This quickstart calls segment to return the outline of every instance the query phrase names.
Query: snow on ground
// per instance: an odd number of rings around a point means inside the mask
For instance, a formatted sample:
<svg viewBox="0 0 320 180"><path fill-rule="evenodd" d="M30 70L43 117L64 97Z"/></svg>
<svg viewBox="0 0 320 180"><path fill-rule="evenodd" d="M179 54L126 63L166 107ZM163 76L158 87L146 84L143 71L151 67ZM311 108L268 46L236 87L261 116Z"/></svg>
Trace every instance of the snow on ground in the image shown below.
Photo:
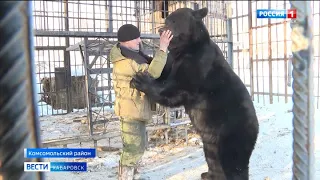
<svg viewBox="0 0 320 180"><path fill-rule="evenodd" d="M77 111L79 112L75 112L69 113L65 115L52 115L48 116L40 117L40 125L41 137L43 141L54 139L70 137L77 136L89 135L88 126L89 125L85 124L87 119L87 113L83 111ZM119 127L119 122L117 121L111 121L113 122L109 122L106 126L106 131L110 130L114 130L114 129ZM97 128L93 130L101 132L105 129L101 126L97 126ZM114 117L110 112L110 115L104 115L107 117Z"/></svg>
<svg viewBox="0 0 320 180"><path fill-rule="evenodd" d="M270 180L287 180L292 179L292 129L292 112L288 111L292 109L291 104L268 105L256 104L256 108L260 124L260 131L256 147L253 153L250 163L250 180L262 180L268 177ZM160 179L177 180L199 180L201 173L207 170L207 166L203 154L201 143L194 143L197 135L190 134L189 139L189 144L187 147L183 141L172 142L167 145L152 146L145 154L141 163L140 173L141 179L162 180ZM93 180L108 179L112 180L117 179L117 172L119 156L119 151L107 152L98 150L98 157L93 159L68 159L68 161L87 161L89 172L83 173L60 172L58 173L46 173L47 180L65 180L70 179L77 180L88 179ZM85 119L85 113L73 113L63 116L43 117L41 118L42 139L44 140L61 137L88 134L87 125L80 122L73 122L73 119ZM320 124L316 120L315 131L315 170L315 179L320 179ZM111 140L112 147L121 147L121 142L120 137ZM92 147L94 142L90 143L75 144L67 147ZM113 122L107 127L111 129L119 128L118 122ZM107 140L102 140L98 142L98 146L108 146ZM320 114L318 110L315 115L315 120L320 119ZM65 159L49 159L52 161L67 161Z"/></svg>

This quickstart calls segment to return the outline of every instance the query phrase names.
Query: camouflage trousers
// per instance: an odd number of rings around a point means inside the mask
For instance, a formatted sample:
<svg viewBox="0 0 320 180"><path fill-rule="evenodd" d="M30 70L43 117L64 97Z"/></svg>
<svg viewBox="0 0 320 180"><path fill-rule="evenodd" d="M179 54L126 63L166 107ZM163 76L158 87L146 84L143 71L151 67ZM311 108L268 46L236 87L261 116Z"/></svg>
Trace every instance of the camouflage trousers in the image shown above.
<svg viewBox="0 0 320 180"><path fill-rule="evenodd" d="M141 121L137 120L133 120L122 118L120 119L121 129L121 135L122 139L123 147L120 158L120 164L123 166L132 166L136 167L138 163L141 159L145 151L146 145L146 122Z"/></svg>

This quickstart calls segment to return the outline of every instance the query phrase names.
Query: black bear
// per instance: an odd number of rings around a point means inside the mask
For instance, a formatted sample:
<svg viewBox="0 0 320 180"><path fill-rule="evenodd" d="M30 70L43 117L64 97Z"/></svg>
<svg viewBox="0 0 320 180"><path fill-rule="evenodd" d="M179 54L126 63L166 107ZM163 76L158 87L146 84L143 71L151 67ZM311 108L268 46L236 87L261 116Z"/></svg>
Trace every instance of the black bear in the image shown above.
<svg viewBox="0 0 320 180"><path fill-rule="evenodd" d="M259 131L259 126L254 106L249 93L241 80L235 73L225 59L223 54L219 47L211 40L207 29L202 21L208 12L208 8L203 8L198 10L194 10L187 8L181 8L171 13L165 20L165 26L159 31L160 33L167 29L171 30L174 36L168 48L169 52L168 58L172 58L173 63L168 78L160 82L153 79L147 74L142 72L136 74L131 81L131 86L143 92L147 95L154 101L162 105L171 107L184 106L186 112L189 116L193 125L200 135L204 144L203 149L208 167L208 171L201 174L201 179L230 180L245 180L249 179L249 160L254 149Z"/></svg>

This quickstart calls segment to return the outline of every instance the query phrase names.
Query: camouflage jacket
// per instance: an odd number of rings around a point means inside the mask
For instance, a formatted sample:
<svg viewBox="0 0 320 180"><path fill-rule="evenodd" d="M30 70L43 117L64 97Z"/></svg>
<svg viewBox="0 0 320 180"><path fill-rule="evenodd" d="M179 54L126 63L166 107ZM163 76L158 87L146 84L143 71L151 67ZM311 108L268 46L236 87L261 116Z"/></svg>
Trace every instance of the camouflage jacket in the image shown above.
<svg viewBox="0 0 320 180"><path fill-rule="evenodd" d="M110 50L110 58L113 65L113 69L112 80L115 93L115 114L122 117L137 120L146 121L150 121L152 117L151 110L151 104L148 98L144 93L130 87L130 82L135 73L139 71L147 71L155 78L159 78L166 63L167 58L167 54L163 51L157 50L153 59L150 64L146 63L140 64L133 60L123 56L120 49L117 44Z"/></svg>

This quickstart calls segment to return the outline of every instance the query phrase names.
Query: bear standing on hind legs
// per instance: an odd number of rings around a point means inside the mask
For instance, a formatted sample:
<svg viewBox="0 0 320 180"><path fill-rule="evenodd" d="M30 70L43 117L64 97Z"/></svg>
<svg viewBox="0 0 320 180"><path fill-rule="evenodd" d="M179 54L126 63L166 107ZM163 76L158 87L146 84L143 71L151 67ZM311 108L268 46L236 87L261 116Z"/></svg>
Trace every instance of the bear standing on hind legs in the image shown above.
<svg viewBox="0 0 320 180"><path fill-rule="evenodd" d="M250 96L245 86L241 80L234 72L225 59L219 47L210 39L209 34L202 20L208 13L207 7L196 11L188 8L182 8L175 11L168 16L165 21L165 25L159 32L169 29L174 36L170 43L168 48L169 52L168 57L172 58L173 64L169 75L167 79L160 82L153 79L146 73L140 72L130 81L132 86L148 95L152 100L164 106L172 107L183 106L190 118L193 125L202 138L205 157L208 165L208 171L201 174L201 179L220 180L245 180L249 179L249 161L256 142L259 130L259 126L254 106Z"/></svg>

